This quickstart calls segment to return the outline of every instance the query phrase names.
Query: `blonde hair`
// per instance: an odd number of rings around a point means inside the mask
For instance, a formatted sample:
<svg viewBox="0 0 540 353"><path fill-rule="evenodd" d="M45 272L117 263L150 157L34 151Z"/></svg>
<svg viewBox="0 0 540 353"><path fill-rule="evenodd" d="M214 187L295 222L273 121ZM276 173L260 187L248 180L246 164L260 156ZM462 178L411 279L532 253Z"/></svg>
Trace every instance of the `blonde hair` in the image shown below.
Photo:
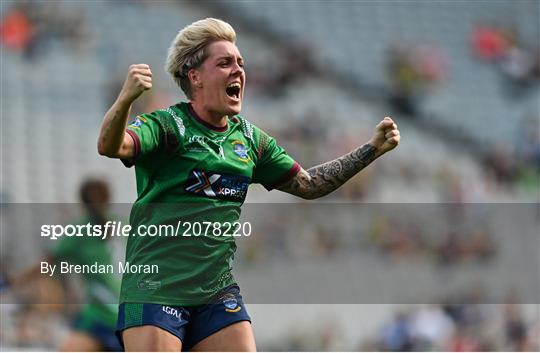
<svg viewBox="0 0 540 353"><path fill-rule="evenodd" d="M172 75L174 80L186 95L188 99L192 98L191 84L188 75L189 70L199 67L205 61L208 56L207 49L208 45L216 41L223 40L235 43L236 39L236 33L230 24L221 20L213 18L207 18L195 22L182 29L176 36L169 48L165 67L167 72Z"/></svg>

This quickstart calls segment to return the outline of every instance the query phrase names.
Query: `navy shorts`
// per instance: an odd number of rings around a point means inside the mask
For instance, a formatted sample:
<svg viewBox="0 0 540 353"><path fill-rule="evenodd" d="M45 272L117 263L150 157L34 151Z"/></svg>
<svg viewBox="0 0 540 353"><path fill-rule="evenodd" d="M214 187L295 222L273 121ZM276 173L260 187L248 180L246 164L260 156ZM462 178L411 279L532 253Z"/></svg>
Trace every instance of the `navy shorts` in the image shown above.
<svg viewBox="0 0 540 353"><path fill-rule="evenodd" d="M234 285L224 289L207 304L199 306L176 306L146 303L120 303L116 335L123 346L121 332L127 328L148 325L156 326L169 332L182 340L183 350L188 350L200 341L227 326L240 321L251 321L243 302L238 285Z"/></svg>

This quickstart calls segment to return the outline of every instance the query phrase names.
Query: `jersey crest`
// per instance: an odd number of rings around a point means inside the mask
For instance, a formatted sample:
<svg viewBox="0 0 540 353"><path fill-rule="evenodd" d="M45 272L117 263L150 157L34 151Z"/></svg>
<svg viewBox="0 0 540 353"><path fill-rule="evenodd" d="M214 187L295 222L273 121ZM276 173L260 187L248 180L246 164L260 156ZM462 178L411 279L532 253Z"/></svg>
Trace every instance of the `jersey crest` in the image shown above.
<svg viewBox="0 0 540 353"><path fill-rule="evenodd" d="M247 148L241 140L236 140L232 141L233 151L237 157L237 159L245 163L248 163L251 159L248 154L249 149Z"/></svg>

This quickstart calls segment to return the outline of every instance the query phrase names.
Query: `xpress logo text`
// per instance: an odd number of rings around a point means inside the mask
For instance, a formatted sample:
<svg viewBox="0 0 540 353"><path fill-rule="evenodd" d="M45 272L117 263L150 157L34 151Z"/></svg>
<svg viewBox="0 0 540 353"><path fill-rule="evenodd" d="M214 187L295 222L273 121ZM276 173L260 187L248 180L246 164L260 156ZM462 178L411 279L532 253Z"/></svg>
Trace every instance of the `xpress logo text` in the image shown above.
<svg viewBox="0 0 540 353"><path fill-rule="evenodd" d="M213 198L244 202L251 179L245 176L219 173L201 170L192 170L189 175L186 184L185 191L191 193Z"/></svg>

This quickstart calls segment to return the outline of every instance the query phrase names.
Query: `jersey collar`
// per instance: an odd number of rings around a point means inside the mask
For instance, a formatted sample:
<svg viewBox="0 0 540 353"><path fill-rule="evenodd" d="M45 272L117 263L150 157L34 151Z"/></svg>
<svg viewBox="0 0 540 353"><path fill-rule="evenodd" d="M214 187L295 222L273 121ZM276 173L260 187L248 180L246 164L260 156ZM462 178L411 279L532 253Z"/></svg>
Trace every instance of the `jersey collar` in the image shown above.
<svg viewBox="0 0 540 353"><path fill-rule="evenodd" d="M228 122L226 126L222 127L217 127L205 121L201 118L198 115L194 110L191 103L187 103L188 109L189 114L199 123L205 127L211 130L219 132L225 132L229 129Z"/></svg>

